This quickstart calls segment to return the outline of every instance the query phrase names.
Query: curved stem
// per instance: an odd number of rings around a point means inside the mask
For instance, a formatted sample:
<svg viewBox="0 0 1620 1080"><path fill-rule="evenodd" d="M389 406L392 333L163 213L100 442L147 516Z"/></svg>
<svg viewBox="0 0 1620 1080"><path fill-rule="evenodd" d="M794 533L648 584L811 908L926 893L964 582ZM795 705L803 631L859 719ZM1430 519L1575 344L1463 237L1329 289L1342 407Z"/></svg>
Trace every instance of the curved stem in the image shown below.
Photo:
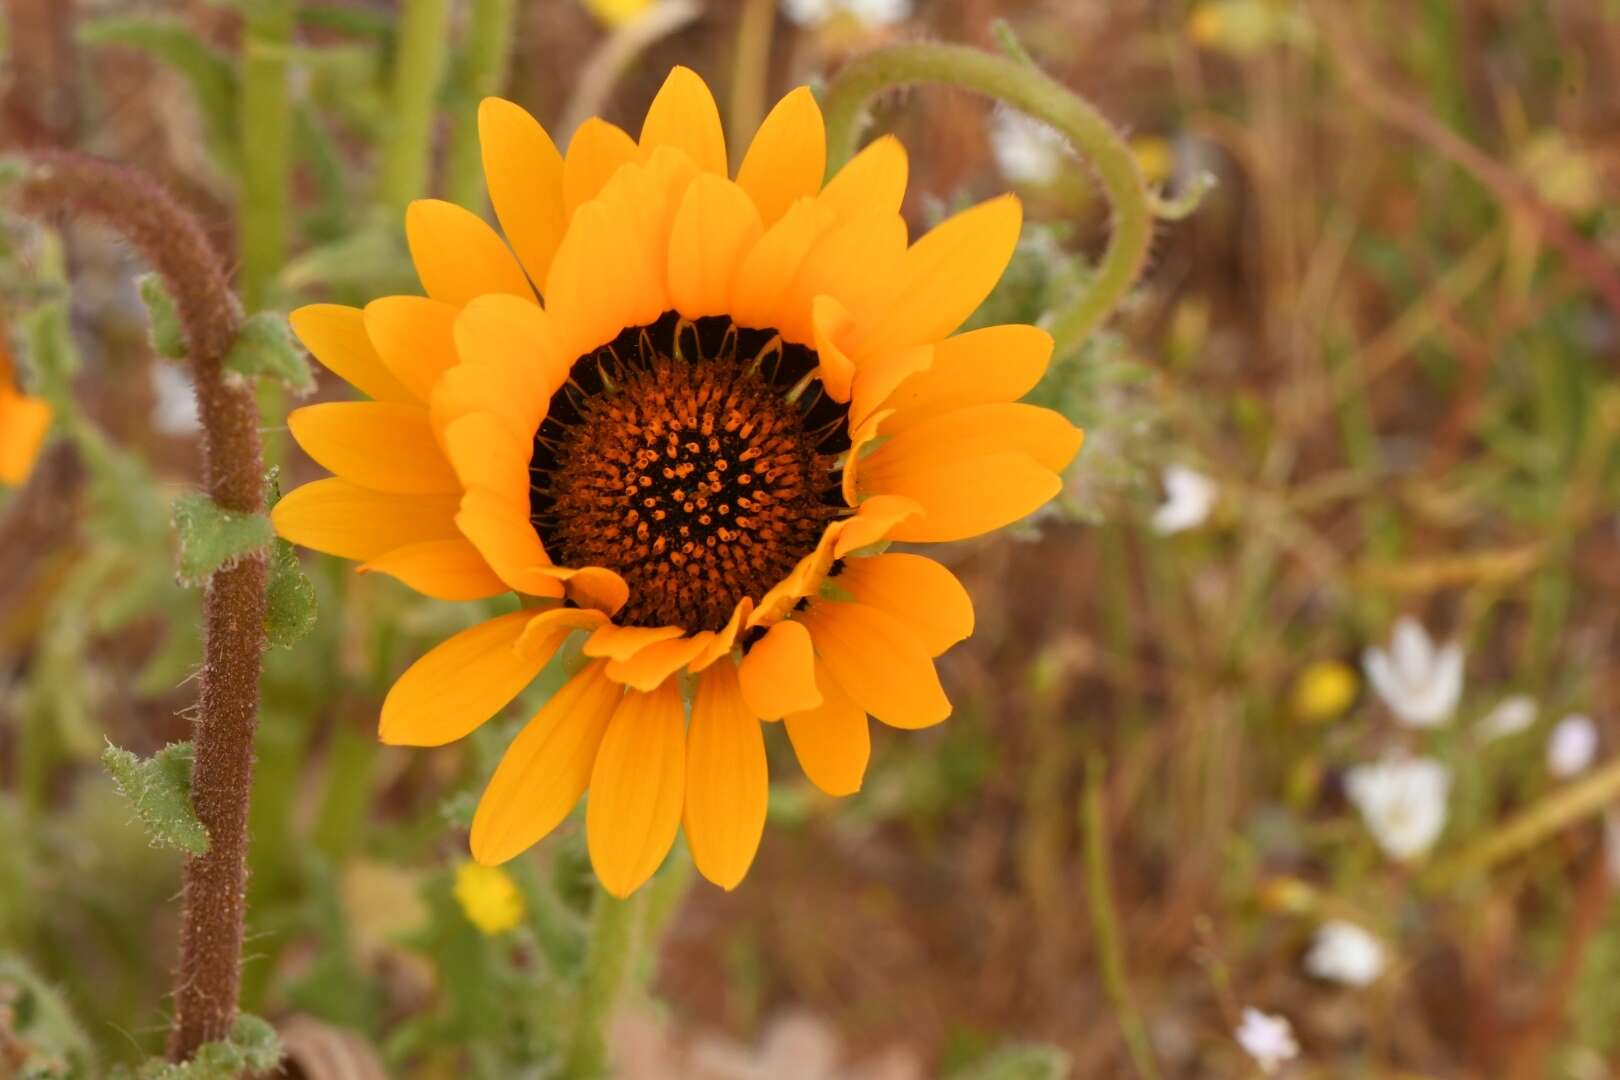
<svg viewBox="0 0 1620 1080"><path fill-rule="evenodd" d="M634 958L638 917L642 906L639 896L621 901L598 887L592 910L584 979L580 991L574 1032L563 1074L570 1080L595 1080L607 1072L607 1031Z"/></svg>
<svg viewBox="0 0 1620 1080"><path fill-rule="evenodd" d="M921 82L937 82L971 89L992 97L1053 126L1091 163L1114 212L1111 238L1087 290L1055 318L1051 330L1056 343L1054 355L1061 357L1085 340L1114 309L1142 271L1150 247L1153 219L1151 204L1135 156L1107 119L1083 98L1029 64L963 46L919 42L883 48L854 59L833 79L822 102L828 129L830 168L837 169L854 154L868 100L885 90Z"/></svg>
<svg viewBox="0 0 1620 1080"><path fill-rule="evenodd" d="M211 840L207 854L186 860L180 964L175 982L175 1014L169 1049L174 1060L186 1060L203 1043L228 1037L236 1018L245 909L247 822L263 637L266 572L264 558L253 555L221 569L210 578L204 599L205 657L194 737L193 805ZM62 150L31 153L32 172L19 187L24 207L38 213L64 213L109 224L137 247L165 281L186 337L203 428L204 482L210 497L225 509L252 515L263 511L262 454L255 401L246 381L226 379L222 364L238 333L241 314L217 260L197 222L143 174L86 155Z"/></svg>

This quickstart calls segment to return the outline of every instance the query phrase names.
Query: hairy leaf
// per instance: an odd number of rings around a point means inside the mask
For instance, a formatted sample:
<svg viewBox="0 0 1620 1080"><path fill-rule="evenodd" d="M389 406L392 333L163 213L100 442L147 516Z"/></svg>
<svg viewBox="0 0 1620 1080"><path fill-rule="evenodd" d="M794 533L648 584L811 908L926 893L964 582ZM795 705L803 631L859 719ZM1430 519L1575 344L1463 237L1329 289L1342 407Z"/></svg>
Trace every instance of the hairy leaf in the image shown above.
<svg viewBox="0 0 1620 1080"><path fill-rule="evenodd" d="M129 800L154 840L194 855L207 852L209 841L206 830L195 814L190 802L190 792L193 749L190 743L182 742L168 745L150 758L143 758L109 743L102 754L102 764Z"/></svg>

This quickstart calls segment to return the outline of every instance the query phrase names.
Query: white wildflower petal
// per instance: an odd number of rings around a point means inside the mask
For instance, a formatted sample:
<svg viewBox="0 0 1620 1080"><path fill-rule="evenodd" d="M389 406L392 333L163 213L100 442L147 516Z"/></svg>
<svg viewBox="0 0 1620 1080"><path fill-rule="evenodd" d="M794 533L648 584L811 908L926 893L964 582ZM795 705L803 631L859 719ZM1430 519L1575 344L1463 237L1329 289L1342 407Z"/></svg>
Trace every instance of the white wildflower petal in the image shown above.
<svg viewBox="0 0 1620 1080"><path fill-rule="evenodd" d="M1346 790L1375 840L1388 855L1400 861L1414 860L1427 853L1442 833L1446 820L1451 777L1449 768L1433 758L1395 758L1372 764L1353 767L1346 774Z"/></svg>
<svg viewBox="0 0 1620 1080"><path fill-rule="evenodd" d="M1587 770L1595 758L1598 746L1598 731L1592 720L1585 715L1575 714L1565 718L1556 725L1549 736L1546 749L1547 768L1555 777L1568 778Z"/></svg>
<svg viewBox="0 0 1620 1080"><path fill-rule="evenodd" d="M1235 1033L1238 1043L1266 1075L1274 1075L1281 1065L1299 1056L1299 1047L1290 1023L1285 1017L1265 1013L1253 1007L1245 1007L1240 1025Z"/></svg>
<svg viewBox="0 0 1620 1080"><path fill-rule="evenodd" d="M1159 534L1168 535L1198 527L1206 520L1218 497L1218 487L1212 479L1192 469L1179 465L1170 465L1163 470L1162 479L1167 499L1155 512L1152 519L1152 528Z"/></svg>
<svg viewBox="0 0 1620 1080"><path fill-rule="evenodd" d="M1452 642L1437 649L1426 631L1416 620L1404 616L1395 624L1389 650L1371 646L1364 652L1363 663L1369 681L1400 722L1410 727L1436 727L1448 722L1454 713L1463 689L1464 657L1460 644Z"/></svg>
<svg viewBox="0 0 1620 1080"><path fill-rule="evenodd" d="M1475 725L1475 735L1483 743L1521 733L1534 725L1538 712L1537 704L1530 696L1520 694L1511 695L1500 702Z"/></svg>
<svg viewBox="0 0 1620 1080"><path fill-rule="evenodd" d="M1330 920L1319 927L1304 963L1308 973L1319 978L1357 987L1365 987L1376 981L1384 969L1384 949L1376 938L1358 925L1344 920Z"/></svg>

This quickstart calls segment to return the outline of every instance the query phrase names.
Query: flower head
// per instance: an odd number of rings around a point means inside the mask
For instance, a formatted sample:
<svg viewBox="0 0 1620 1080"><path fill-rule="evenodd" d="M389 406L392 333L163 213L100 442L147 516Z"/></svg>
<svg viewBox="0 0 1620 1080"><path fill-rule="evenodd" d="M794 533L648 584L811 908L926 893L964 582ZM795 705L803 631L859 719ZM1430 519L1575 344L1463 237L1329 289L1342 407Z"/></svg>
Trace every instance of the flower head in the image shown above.
<svg viewBox="0 0 1620 1080"><path fill-rule="evenodd" d="M1316 977L1357 987L1364 987L1376 981L1384 968L1384 949L1376 938L1358 925L1344 920L1330 920L1319 927L1305 959L1306 970Z"/></svg>
<svg viewBox="0 0 1620 1080"><path fill-rule="evenodd" d="M1274 1075L1282 1065L1298 1056L1300 1049L1290 1023L1286 1017L1266 1013L1253 1007L1244 1007L1241 1023L1235 1034L1238 1043L1265 1075Z"/></svg>
<svg viewBox="0 0 1620 1080"><path fill-rule="evenodd" d="M1168 535L1198 527L1206 520L1218 497L1218 487L1212 479L1190 468L1180 465L1170 465L1163 470L1162 480L1166 495L1165 501L1155 512L1152 519L1152 528L1159 534Z"/></svg>
<svg viewBox="0 0 1620 1080"><path fill-rule="evenodd" d="M572 635L583 635L583 664L516 737L486 789L471 830L475 859L497 865L547 835L590 788L585 831L596 874L611 893L627 895L653 874L683 827L700 872L728 889L743 878L762 836L768 787L761 720L781 720L810 780L835 796L859 789L870 749L868 714L895 728L929 727L951 712L932 660L972 631L972 604L953 574L923 555L877 552L883 541L944 542L981 535L1029 514L1056 494L1082 434L1053 411L1015 402L1042 374L1053 344L1045 332L1016 324L953 334L999 279L1019 236L1020 206L1006 195L962 212L911 244L899 210L908 166L899 142L880 138L824 184L826 145L821 113L807 88L788 94L768 116L732 179L716 104L696 74L677 67L652 103L638 140L599 119L585 123L562 155L532 116L493 98L479 112L486 177L506 241L470 211L429 199L409 208L406 233L427 297L384 297L359 310L321 304L293 313L293 326L318 359L376 400L308 406L289 417L295 439L335 476L292 491L273 511L281 535L451 601L518 592L526 606L453 636L408 668L384 701L380 736L389 743L439 746L468 734L516 698Z"/></svg>
<svg viewBox="0 0 1620 1080"><path fill-rule="evenodd" d="M1414 759L1392 758L1378 763L1353 767L1346 774L1346 790L1378 844L1392 857L1404 861L1420 857L1432 847L1445 826L1451 778L1449 769L1441 762L1427 757Z"/></svg>
<svg viewBox="0 0 1620 1080"><path fill-rule="evenodd" d="M1596 725L1586 715L1574 714L1566 717L1557 724L1549 735L1546 750L1547 768L1552 775L1559 778L1573 777L1589 768L1596 754L1599 740Z"/></svg>
<svg viewBox="0 0 1620 1080"><path fill-rule="evenodd" d="M1294 714L1302 720L1317 722L1329 720L1342 714L1354 700L1360 683L1353 669L1340 661L1317 661L1306 667L1295 681L1291 701Z"/></svg>
<svg viewBox="0 0 1620 1080"><path fill-rule="evenodd" d="M1481 742L1487 742L1521 733L1534 725L1539 711L1535 700L1527 695L1515 694L1503 699L1478 721L1473 732Z"/></svg>
<svg viewBox="0 0 1620 1080"><path fill-rule="evenodd" d="M50 405L41 399L22 394L15 383L11 356L0 327L0 485L19 486L29 475L42 445L53 415Z"/></svg>
<svg viewBox="0 0 1620 1080"><path fill-rule="evenodd" d="M1363 661L1368 680L1401 722L1412 727L1435 727L1450 721L1461 695L1463 680L1463 656L1460 645L1452 641L1438 648L1420 623L1410 617L1403 617L1395 623L1389 651L1372 646L1366 650Z"/></svg>
<svg viewBox="0 0 1620 1080"><path fill-rule="evenodd" d="M491 936L506 932L519 924L524 916L524 899L508 874L503 869L466 862L457 867L453 893L467 919L483 933Z"/></svg>

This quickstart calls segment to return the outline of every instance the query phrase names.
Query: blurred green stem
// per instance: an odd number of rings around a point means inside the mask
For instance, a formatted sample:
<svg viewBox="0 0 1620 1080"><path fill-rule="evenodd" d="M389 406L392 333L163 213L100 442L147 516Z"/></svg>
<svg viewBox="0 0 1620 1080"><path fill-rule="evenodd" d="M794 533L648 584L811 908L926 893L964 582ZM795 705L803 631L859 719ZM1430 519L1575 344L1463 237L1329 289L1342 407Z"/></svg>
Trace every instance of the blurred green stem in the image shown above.
<svg viewBox="0 0 1620 1080"><path fill-rule="evenodd" d="M571 1080L593 1080L606 1074L607 1066L607 1036L617 1002L633 963L642 903L639 895L621 901L598 887L591 915L590 934L574 1032L563 1075Z"/></svg>
<svg viewBox="0 0 1620 1080"><path fill-rule="evenodd" d="M407 204L424 193L427 185L435 103L448 55L448 0L404 0L399 16L397 53L395 57L392 124L383 151L378 192L380 204L392 214L402 213Z"/></svg>
<svg viewBox="0 0 1620 1080"><path fill-rule="evenodd" d="M831 82L822 103L828 129L830 173L843 165L855 152L867 102L886 90L921 82L937 82L972 89L1001 101L1053 126L1091 163L1111 205L1114 217L1111 238L1088 288L1068 309L1058 312L1050 329L1057 344L1053 356L1064 357L1096 330L1129 290L1144 267L1151 240L1153 218L1149 197L1134 154L1108 120L1088 102L1030 64L963 46L916 42L883 48L853 59Z"/></svg>
<svg viewBox="0 0 1620 1080"><path fill-rule="evenodd" d="M512 41L516 0L472 0L461 68L461 77L457 80L452 103L453 126L445 164L444 193L448 200L477 211L483 207L484 195L477 113L481 99L499 92L506 77L509 41Z"/></svg>
<svg viewBox="0 0 1620 1080"><path fill-rule="evenodd" d="M1086 764L1086 784L1082 811L1089 899L1101 973L1105 989L1118 1017L1123 1038L1137 1074L1147 1080L1154 1080L1158 1075L1147 1034L1129 993L1124 952L1113 901L1107 851L1108 839L1104 806L1104 764L1101 755L1093 754Z"/></svg>
<svg viewBox="0 0 1620 1080"><path fill-rule="evenodd" d="M266 0L249 8L243 35L239 108L241 199L239 219L240 267L238 284L244 308L251 313L270 304L274 283L286 259L292 120L287 91L287 64L296 18L296 0ZM257 396L261 417L278 418L283 414L283 391L277 380L262 380ZM264 451L267 464L275 464L281 457L283 439L277 420L265 426Z"/></svg>
<svg viewBox="0 0 1620 1080"><path fill-rule="evenodd" d="M776 8L775 0L745 0L737 26L728 132L734 167L741 162L742 154L764 117L770 55Z"/></svg>

